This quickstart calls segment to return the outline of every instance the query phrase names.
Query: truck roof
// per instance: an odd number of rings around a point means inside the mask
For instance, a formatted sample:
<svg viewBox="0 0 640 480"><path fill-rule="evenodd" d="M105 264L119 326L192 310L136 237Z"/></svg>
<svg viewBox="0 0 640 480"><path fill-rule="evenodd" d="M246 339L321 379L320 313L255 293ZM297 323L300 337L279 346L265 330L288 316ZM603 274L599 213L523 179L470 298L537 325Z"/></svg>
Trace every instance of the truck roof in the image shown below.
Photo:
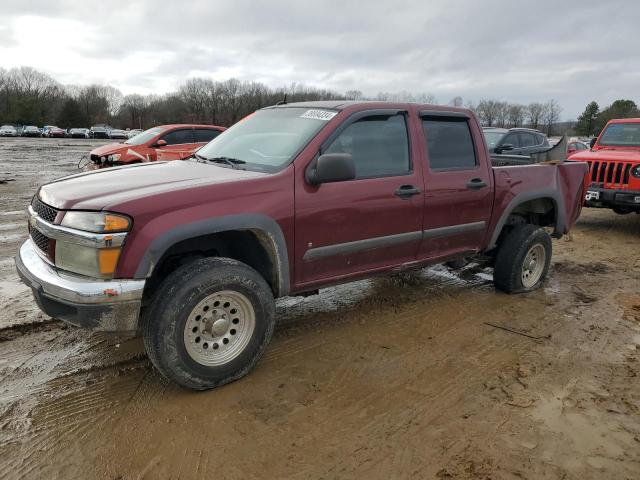
<svg viewBox="0 0 640 480"><path fill-rule="evenodd" d="M439 105L402 102L368 101L326 100L328 101L316 101L296 102L276 105L265 107L265 109L295 107L328 109L340 111L350 108L354 110L358 110L374 108L407 109L419 109L455 112L460 112L468 114L473 114L470 110L466 108Z"/></svg>
<svg viewBox="0 0 640 480"><path fill-rule="evenodd" d="M640 118L623 118L621 119L612 119L607 123L640 123Z"/></svg>

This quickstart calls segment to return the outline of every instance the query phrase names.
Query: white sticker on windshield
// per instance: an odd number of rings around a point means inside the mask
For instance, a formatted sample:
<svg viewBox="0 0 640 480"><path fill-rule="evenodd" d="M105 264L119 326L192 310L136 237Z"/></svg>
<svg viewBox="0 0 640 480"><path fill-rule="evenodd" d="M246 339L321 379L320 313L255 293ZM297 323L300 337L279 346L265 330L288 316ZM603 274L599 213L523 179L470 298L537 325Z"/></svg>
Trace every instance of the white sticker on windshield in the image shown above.
<svg viewBox="0 0 640 480"><path fill-rule="evenodd" d="M338 112L334 112L322 110L308 110L299 117L301 118L305 118L318 120L327 121L331 120Z"/></svg>

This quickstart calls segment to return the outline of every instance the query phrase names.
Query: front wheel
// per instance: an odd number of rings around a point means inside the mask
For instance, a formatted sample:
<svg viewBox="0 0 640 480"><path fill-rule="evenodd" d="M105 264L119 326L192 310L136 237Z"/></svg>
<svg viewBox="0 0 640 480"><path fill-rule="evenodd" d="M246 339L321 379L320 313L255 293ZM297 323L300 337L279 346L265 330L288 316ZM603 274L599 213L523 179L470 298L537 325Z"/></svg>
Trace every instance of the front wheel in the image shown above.
<svg viewBox="0 0 640 480"><path fill-rule="evenodd" d="M535 225L524 224L515 226L507 234L498 248L495 261L494 272L494 283L497 288L508 293L522 293L531 291L541 286L548 273L552 252L552 245L550 236L545 230Z"/></svg>
<svg viewBox="0 0 640 480"><path fill-rule="evenodd" d="M267 347L274 329L274 299L270 288L260 274L246 264L227 258L206 258L197 260L179 268L165 279L156 293L143 322L143 336L146 351L154 366L167 378L187 388L201 390L219 386L240 378L250 372Z"/></svg>

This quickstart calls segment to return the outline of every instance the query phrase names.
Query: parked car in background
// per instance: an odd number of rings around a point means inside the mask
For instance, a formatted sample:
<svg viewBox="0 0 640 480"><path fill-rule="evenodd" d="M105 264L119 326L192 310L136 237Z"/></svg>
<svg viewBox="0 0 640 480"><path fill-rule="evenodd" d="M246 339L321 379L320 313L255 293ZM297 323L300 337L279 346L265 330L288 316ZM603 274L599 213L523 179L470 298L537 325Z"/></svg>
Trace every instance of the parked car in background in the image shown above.
<svg viewBox="0 0 640 480"><path fill-rule="evenodd" d="M225 127L206 125L176 124L155 127L145 131L121 143L104 145L95 149L90 152L90 169L110 167L110 166L155 161L159 159L164 160L180 160L192 155L194 151L203 146L225 130Z"/></svg>
<svg viewBox="0 0 640 480"><path fill-rule="evenodd" d="M15 137L19 136L19 134L16 128L12 125L4 125L0 127L0 137Z"/></svg>
<svg viewBox="0 0 640 480"><path fill-rule="evenodd" d="M141 129L134 129L127 131L127 134L128 138L131 138L143 132L143 130Z"/></svg>
<svg viewBox="0 0 640 480"><path fill-rule="evenodd" d="M543 284L551 262L552 236L559 238L573 227L582 209L587 164L571 163L493 167L476 117L470 110L432 105L332 101L288 104L262 109L237 124L200 149L191 161L137 165L75 175L46 184L37 191L28 210L30 234L16 258L17 270L46 314L78 326L100 330L134 332L140 327L150 360L164 376L188 388L201 390L222 385L248 374L268 346L276 323L274 297L314 293L320 288L384 273L436 264L476 254L492 264L495 287L509 293L530 292ZM175 126L170 131L145 131L156 143L172 134L184 142L199 131L211 135L211 128Z"/></svg>
<svg viewBox="0 0 640 480"><path fill-rule="evenodd" d="M64 138L66 135L66 131L56 126L53 126L48 129L48 134L46 135L50 138Z"/></svg>
<svg viewBox="0 0 640 480"><path fill-rule="evenodd" d="M22 136L25 137L41 137L41 133L40 129L36 126L24 126L22 130Z"/></svg>
<svg viewBox="0 0 640 480"><path fill-rule="evenodd" d="M128 137L127 133L123 130L119 129L112 129L108 131L109 138L112 139L127 139Z"/></svg>
<svg viewBox="0 0 640 480"><path fill-rule="evenodd" d="M588 162L589 167L589 185L585 198L586 207L603 208L609 208L619 214L640 213L640 118L630 118L628 119L614 119L608 122L599 137L592 139L591 150L585 150L572 155L570 161Z"/></svg>
<svg viewBox="0 0 640 480"><path fill-rule="evenodd" d="M513 128L509 129L492 127L484 127L483 131L488 148L491 153L499 154L522 155L529 155L542 152L551 148L551 144L543 133L537 130L524 128Z"/></svg>
<svg viewBox="0 0 640 480"><path fill-rule="evenodd" d="M574 154L580 152L585 151L590 149L589 145L581 141L577 140L571 140L567 145L567 158L568 158Z"/></svg>
<svg viewBox="0 0 640 480"><path fill-rule="evenodd" d="M109 139L108 129L104 127L98 126L92 126L90 129L90 138L97 139Z"/></svg>
<svg viewBox="0 0 640 480"><path fill-rule="evenodd" d="M89 129L85 128L72 128L68 130L67 135L70 138L89 138Z"/></svg>
<svg viewBox="0 0 640 480"><path fill-rule="evenodd" d="M42 137L48 137L49 135L49 130L55 126L47 125L46 125L42 127Z"/></svg>

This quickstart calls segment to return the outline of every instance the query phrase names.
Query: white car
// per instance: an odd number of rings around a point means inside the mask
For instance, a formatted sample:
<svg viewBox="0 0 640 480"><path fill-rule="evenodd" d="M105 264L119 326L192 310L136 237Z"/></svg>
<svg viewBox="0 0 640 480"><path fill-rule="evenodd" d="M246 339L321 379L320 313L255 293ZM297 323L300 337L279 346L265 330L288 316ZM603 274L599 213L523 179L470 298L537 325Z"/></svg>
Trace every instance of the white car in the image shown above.
<svg viewBox="0 0 640 480"><path fill-rule="evenodd" d="M14 126L10 125L3 125L0 129L0 137L18 137L19 135L17 130Z"/></svg>
<svg viewBox="0 0 640 480"><path fill-rule="evenodd" d="M132 138L137 135L143 132L143 130L139 129L134 129L127 131L128 138Z"/></svg>

